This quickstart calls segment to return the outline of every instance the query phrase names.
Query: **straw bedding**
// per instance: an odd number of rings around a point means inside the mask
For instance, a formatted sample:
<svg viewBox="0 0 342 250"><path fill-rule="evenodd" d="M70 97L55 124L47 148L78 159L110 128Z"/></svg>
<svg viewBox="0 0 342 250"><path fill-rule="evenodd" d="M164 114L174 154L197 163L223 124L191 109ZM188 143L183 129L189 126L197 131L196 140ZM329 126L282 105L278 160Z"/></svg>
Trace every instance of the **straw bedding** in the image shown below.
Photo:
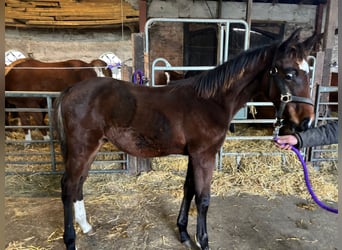
<svg viewBox="0 0 342 250"><path fill-rule="evenodd" d="M223 157L223 166L221 171L215 171L212 183L212 195L225 196L240 192L244 192L261 195L271 196L275 194L296 195L306 198L309 198L304 182L302 168L294 152L277 149L271 141L259 140L252 141L230 140L225 142L223 147L226 152L252 152L258 155L245 156L241 157L238 161L236 157L230 156ZM98 184L102 181L95 181L94 185L105 185L111 187L111 182L115 182L112 186L117 186L118 180L122 183L118 191L128 189L124 186L131 186L141 182L136 188L144 188L143 183L156 183L156 187L171 190L178 193L174 197L181 197L182 189L187 166L187 158L183 156L170 156L152 159L152 167L153 171L149 173L144 173L139 176L134 177L122 175L118 176L91 176L87 182L91 187L92 179L105 178L105 184ZM318 195L324 197L329 200L337 201L337 162L322 162L319 170L313 169L310 163L308 165L312 184ZM12 185L21 185L26 188L27 183L25 183L29 177L15 175L6 177L6 184L8 189ZM264 135L270 132L268 129L261 129L245 128L241 127L235 135ZM49 152L48 147L45 148L40 145L30 145L24 150L34 152ZM5 147L7 151L19 150L24 145L9 145ZM37 170L37 166L31 165L20 166L20 171L24 168L29 171ZM15 138L19 138L23 136L21 132L13 132L6 135ZM109 143L104 145L104 150L117 150ZM6 171L18 170L17 166L7 166ZM273 156L267 155L270 151L283 154ZM106 165L95 166L100 169L114 167ZM44 176L40 177L34 176L42 183ZM106 159L107 155L101 155L102 159Z"/></svg>
<svg viewBox="0 0 342 250"><path fill-rule="evenodd" d="M278 195L293 195L309 200L312 200L306 188L300 163L294 153L276 148L271 141L242 141L232 140L224 144L225 150L237 152L255 152L259 155L242 157L238 163L236 157L224 157L222 171L214 171L212 183L212 196L219 196L223 197L245 193L264 196L270 199ZM152 167L153 171L135 176L124 174L93 174L89 176L84 188L85 196L92 195L87 204L107 203L114 209L125 204L136 207L142 206L139 202L155 202L152 198L163 194L170 195L174 198L174 203L179 204L182 197L182 191L187 165L187 158L183 156L171 156L152 159ZM60 176L33 175L12 175L6 176L6 197L32 197L36 196L45 197L60 197ZM322 163L320 169L316 170L308 163L311 183L318 197L328 201L337 202L337 163ZM11 242L5 250L24 249L43 249L35 246L27 248L26 242ZM108 234L109 238L118 236L125 237L124 220ZM284 153L286 157L276 156L268 156L263 154L271 151ZM63 232L59 231L50 236L50 240L59 240ZM253 132L248 129L240 133L251 133L255 135L266 131ZM18 145L8 145L6 150L14 150ZM45 150L31 145L27 150ZM30 171L35 168L29 165L23 167ZM6 171L12 171L13 166L6 166ZM136 198L136 204L132 204L132 196ZM19 135L11 133L6 135L17 137ZM145 194L149 194L150 200L146 200ZM152 227L154 224L146 224L145 227ZM195 213L195 209L191 209L191 213ZM104 147L113 147L109 144ZM92 194L101 194L95 196Z"/></svg>

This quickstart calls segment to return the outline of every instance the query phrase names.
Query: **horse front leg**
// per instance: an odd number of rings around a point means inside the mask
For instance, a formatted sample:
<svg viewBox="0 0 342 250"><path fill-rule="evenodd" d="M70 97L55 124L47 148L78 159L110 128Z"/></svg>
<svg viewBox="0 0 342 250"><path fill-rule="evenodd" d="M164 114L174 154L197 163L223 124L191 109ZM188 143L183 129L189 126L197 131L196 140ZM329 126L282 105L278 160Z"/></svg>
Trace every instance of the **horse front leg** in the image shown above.
<svg viewBox="0 0 342 250"><path fill-rule="evenodd" d="M34 125L41 126L42 126L46 125L44 121L44 114L40 112L31 112L33 113L28 113L31 118L32 116L32 119L34 123ZM42 135L44 140L46 141L50 139L50 138L47 134L47 129L43 128L38 131L40 131Z"/></svg>
<svg viewBox="0 0 342 250"><path fill-rule="evenodd" d="M184 190L184 194L182 202L177 221L177 225L179 230L180 236L180 241L186 245L186 246L191 247L190 237L187 231L188 219L188 215L192 199L193 199L194 193L193 168L192 163L190 157L189 158L187 173L186 178L183 189Z"/></svg>
<svg viewBox="0 0 342 250"><path fill-rule="evenodd" d="M198 214L197 219L196 238L195 238L197 246L201 248L202 249L209 249L208 237L207 228L207 212L209 207L210 201L210 193L197 197L195 199Z"/></svg>
<svg viewBox="0 0 342 250"><path fill-rule="evenodd" d="M210 193L211 183L214 166L215 158L213 158L212 161L207 161L203 164L195 165L194 163L194 169L195 191L195 200L197 211L197 219L196 236L195 240L197 245L203 250L209 250L208 236L207 229L207 214L210 203ZM203 158L199 162L203 162Z"/></svg>
<svg viewBox="0 0 342 250"><path fill-rule="evenodd" d="M31 124L31 122L30 113L24 112L20 112L22 113L18 113L20 119L21 125L22 126L30 126ZM32 141L31 130L31 129L24 128L25 138L26 141ZM25 143L25 145L27 145L30 143Z"/></svg>

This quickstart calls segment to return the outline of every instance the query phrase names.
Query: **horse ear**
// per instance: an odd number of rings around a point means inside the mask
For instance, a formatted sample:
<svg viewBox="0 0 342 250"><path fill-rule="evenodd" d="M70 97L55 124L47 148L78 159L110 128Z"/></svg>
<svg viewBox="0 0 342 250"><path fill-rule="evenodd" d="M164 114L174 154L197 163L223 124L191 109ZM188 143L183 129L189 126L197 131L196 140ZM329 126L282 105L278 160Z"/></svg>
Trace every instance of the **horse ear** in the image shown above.
<svg viewBox="0 0 342 250"><path fill-rule="evenodd" d="M314 32L313 35L308 38L302 43L304 47L308 54L319 45L324 35L324 33L319 34L316 32Z"/></svg>
<svg viewBox="0 0 342 250"><path fill-rule="evenodd" d="M285 52L287 48L288 48L297 43L298 43L300 36L300 30L301 32L302 28L297 28L280 46L279 49L280 51L284 51Z"/></svg>

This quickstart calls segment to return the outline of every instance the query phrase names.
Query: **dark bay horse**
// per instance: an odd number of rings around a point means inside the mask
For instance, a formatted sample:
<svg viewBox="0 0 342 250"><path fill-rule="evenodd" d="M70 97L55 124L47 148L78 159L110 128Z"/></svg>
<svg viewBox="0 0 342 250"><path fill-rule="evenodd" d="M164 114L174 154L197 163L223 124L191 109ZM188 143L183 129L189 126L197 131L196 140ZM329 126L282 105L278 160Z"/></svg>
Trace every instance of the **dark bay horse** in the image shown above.
<svg viewBox="0 0 342 250"><path fill-rule="evenodd" d="M55 121L65 165L65 172L61 180L62 196L64 211L64 242L68 250L74 250L76 236L73 224L73 207L75 214L75 219L84 233L92 232L92 226L87 222L83 196L83 185L96 154L105 141L110 141L121 150L138 157L155 157L176 154L188 155L188 168L184 188L184 195L177 221L181 242L188 244L192 243L187 230L189 208L193 197L197 208L197 224L196 243L202 249L209 249L207 229L207 213L210 201L210 189L213 171L215 166L215 156L224 142L229 123L236 112L255 95L262 91L273 102L278 111L278 118L283 117L295 124L298 129L305 130L313 123L314 111L310 96L307 57L317 37L315 34L303 42L299 42L299 30L296 30L286 41L247 51L227 62L213 69L191 78L180 80L176 83L160 87L140 86L110 78L95 78L78 83L63 91L55 103Z"/></svg>
<svg viewBox="0 0 342 250"><path fill-rule="evenodd" d="M85 79L86 79L98 76L112 76L112 73L105 62L99 59L96 59L89 63L79 60L71 60L56 62L44 62L30 58L24 58L13 62L13 63L6 68L5 75L5 91L54 91L59 92L72 85ZM6 98L6 107L27 108L46 108L46 98L13 98ZM45 113L35 112L20 112L18 115L23 126L31 125L31 116L35 125L45 126L44 119ZM31 135L30 130L25 129L25 136L26 140L31 140ZM45 139L49 139L48 138L46 129L41 131Z"/></svg>

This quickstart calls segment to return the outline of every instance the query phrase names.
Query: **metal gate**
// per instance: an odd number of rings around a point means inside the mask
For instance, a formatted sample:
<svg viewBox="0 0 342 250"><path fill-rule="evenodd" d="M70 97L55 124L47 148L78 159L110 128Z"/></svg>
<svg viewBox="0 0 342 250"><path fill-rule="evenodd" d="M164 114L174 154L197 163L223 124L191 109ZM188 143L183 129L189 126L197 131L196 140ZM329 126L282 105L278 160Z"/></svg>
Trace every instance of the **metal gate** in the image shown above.
<svg viewBox="0 0 342 250"><path fill-rule="evenodd" d="M228 60L229 52L228 53L229 43L229 38L230 26L233 24L238 24L242 26L245 31L243 49L244 50L248 49L249 45L248 35L249 31L249 27L247 23L243 20L225 19L204 19L182 18L151 18L146 22L145 27L145 63L148 67L147 74L150 72L149 65L150 60L149 55L150 46L149 41L149 30L150 26L154 23L160 22L183 23L211 23L219 25L218 58L218 65ZM154 78L155 71L166 70L178 70L187 71L192 70L199 71L208 70L213 68L216 66L173 66L164 58L157 58L152 62L151 77L151 82L148 84L155 87ZM159 62L163 62L166 66L155 66Z"/></svg>
<svg viewBox="0 0 342 250"><path fill-rule="evenodd" d="M42 126L23 126L19 124L15 125L5 125L5 132L6 136L5 143L5 163L6 165L5 174L58 174L62 173L64 168L62 162L62 158L59 149L58 142L54 135L54 129L52 119L48 119L47 124ZM108 145L105 144L97 155L92 167L91 173L107 173L126 172L129 170L128 163L128 158L127 154L116 149L108 143ZM46 99L47 103L47 108L5 108L5 112L47 112L48 118L53 117L53 99L59 95L59 92L33 92L5 91L5 97L32 98L37 97ZM23 128L34 130L37 134L32 141L24 140ZM43 140L38 130L43 128L49 130L50 140Z"/></svg>
<svg viewBox="0 0 342 250"><path fill-rule="evenodd" d="M338 93L338 87L334 86L325 86L317 85L316 91L315 114L315 127L325 124L329 122L338 120L338 116L337 112L331 112L331 109L335 107L337 110L338 102L334 102L329 99L329 94L334 93ZM338 156L337 152L338 148L337 145L328 145L324 146L318 146L310 148L310 158L309 160L313 163L314 167L319 168L322 162L330 162L336 164L338 160Z"/></svg>

